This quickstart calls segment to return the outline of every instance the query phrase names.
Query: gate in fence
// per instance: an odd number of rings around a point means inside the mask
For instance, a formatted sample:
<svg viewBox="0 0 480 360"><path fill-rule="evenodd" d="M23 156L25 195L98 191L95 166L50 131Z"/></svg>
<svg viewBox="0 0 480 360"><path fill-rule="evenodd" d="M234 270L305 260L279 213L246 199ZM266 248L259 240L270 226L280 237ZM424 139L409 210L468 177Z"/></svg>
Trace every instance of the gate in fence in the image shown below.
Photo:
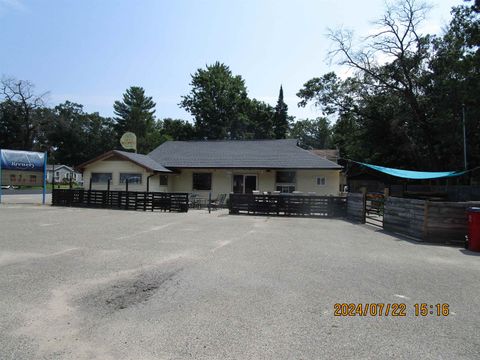
<svg viewBox="0 0 480 360"><path fill-rule="evenodd" d="M383 228L384 208L385 202L385 198L384 194L380 193L366 193L365 198L365 223Z"/></svg>

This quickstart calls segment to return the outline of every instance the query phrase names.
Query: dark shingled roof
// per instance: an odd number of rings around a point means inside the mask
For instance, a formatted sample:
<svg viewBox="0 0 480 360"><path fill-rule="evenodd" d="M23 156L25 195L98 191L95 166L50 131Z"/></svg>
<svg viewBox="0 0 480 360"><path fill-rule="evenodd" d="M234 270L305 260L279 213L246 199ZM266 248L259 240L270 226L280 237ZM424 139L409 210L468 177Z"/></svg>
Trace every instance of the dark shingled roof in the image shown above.
<svg viewBox="0 0 480 360"><path fill-rule="evenodd" d="M148 169L155 171L162 172L172 172L163 166L147 155L140 154L129 152L117 150L113 150L113 152L127 158L133 162Z"/></svg>
<svg viewBox="0 0 480 360"><path fill-rule="evenodd" d="M297 146L297 140L292 139L284 140L253 140L187 141L167 141L148 154L150 158L168 168L232 168L305 169L341 169L342 167L333 162L315 155Z"/></svg>
<svg viewBox="0 0 480 360"><path fill-rule="evenodd" d="M131 161L132 162L151 171L162 172L166 172L168 173L172 171L166 168L158 163L147 155L133 153L124 151L116 150L112 150L106 153L105 153L79 165L75 169L83 171L85 167L97 161L106 160L116 155L120 158Z"/></svg>

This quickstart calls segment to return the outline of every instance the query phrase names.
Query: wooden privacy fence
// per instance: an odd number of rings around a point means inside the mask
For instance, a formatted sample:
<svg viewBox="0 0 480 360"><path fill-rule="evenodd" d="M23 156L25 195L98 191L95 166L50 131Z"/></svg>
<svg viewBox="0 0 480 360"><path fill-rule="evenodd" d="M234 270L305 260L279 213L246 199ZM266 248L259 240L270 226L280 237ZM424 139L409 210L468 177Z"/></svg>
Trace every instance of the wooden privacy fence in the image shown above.
<svg viewBox="0 0 480 360"><path fill-rule="evenodd" d="M467 208L475 206L480 206L480 202L436 202L423 200L390 197L385 200L384 215L384 229L415 237L425 241L440 243L454 243L463 244L465 236L468 232L468 225Z"/></svg>
<svg viewBox="0 0 480 360"><path fill-rule="evenodd" d="M351 220L358 222L365 223L365 195L362 193L348 193L347 198L347 217Z"/></svg>
<svg viewBox="0 0 480 360"><path fill-rule="evenodd" d="M424 211L425 201L423 200L389 197L385 200L383 224L384 229L395 232L415 237L423 240L424 222L425 224Z"/></svg>
<svg viewBox="0 0 480 360"><path fill-rule="evenodd" d="M98 190L71 189L54 189L52 192L52 205L57 206L85 207L94 208L102 208L132 210L154 211L155 210L183 212L188 212L188 193L177 193L118 191Z"/></svg>
<svg viewBox="0 0 480 360"><path fill-rule="evenodd" d="M297 195L270 195L236 194L230 194L229 210L230 214L236 214L243 213L255 215L299 216L320 217L342 217L346 215L347 198L343 197L323 196Z"/></svg>

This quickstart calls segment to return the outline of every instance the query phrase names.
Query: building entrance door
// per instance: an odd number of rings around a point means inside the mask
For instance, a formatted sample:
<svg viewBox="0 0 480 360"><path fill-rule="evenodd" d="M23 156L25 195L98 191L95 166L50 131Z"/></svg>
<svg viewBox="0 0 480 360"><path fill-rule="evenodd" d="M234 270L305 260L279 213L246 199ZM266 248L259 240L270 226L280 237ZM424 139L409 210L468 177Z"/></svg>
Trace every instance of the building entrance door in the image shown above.
<svg viewBox="0 0 480 360"><path fill-rule="evenodd" d="M253 190L257 190L257 175L239 174L235 174L233 177L233 192L235 193L244 194L242 193L248 194L253 192Z"/></svg>

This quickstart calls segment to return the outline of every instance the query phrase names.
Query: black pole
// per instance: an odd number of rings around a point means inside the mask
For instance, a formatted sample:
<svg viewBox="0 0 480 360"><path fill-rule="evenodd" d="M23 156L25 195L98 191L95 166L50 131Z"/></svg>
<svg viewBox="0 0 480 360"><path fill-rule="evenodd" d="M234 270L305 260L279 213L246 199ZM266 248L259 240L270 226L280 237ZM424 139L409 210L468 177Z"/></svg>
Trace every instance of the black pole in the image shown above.
<svg viewBox="0 0 480 360"><path fill-rule="evenodd" d="M56 165L52 164L52 191L55 187L55 166Z"/></svg>
<svg viewBox="0 0 480 360"><path fill-rule="evenodd" d="M209 192L208 205L208 212L211 213L211 192Z"/></svg>
<svg viewBox="0 0 480 360"><path fill-rule="evenodd" d="M88 201L87 203L89 207L90 204L91 195L92 185L92 174L90 174L89 186L88 197Z"/></svg>
<svg viewBox="0 0 480 360"><path fill-rule="evenodd" d="M126 192L130 191L129 190L128 187L129 189L129 180L127 177L125 180L126 188Z"/></svg>
<svg viewBox="0 0 480 360"><path fill-rule="evenodd" d="M110 183L111 179L109 178L107 182L107 206L110 206Z"/></svg>
<svg viewBox="0 0 480 360"><path fill-rule="evenodd" d="M70 177L69 181L70 179L69 186L70 190L72 190L73 184L73 173L74 172L70 173Z"/></svg>

